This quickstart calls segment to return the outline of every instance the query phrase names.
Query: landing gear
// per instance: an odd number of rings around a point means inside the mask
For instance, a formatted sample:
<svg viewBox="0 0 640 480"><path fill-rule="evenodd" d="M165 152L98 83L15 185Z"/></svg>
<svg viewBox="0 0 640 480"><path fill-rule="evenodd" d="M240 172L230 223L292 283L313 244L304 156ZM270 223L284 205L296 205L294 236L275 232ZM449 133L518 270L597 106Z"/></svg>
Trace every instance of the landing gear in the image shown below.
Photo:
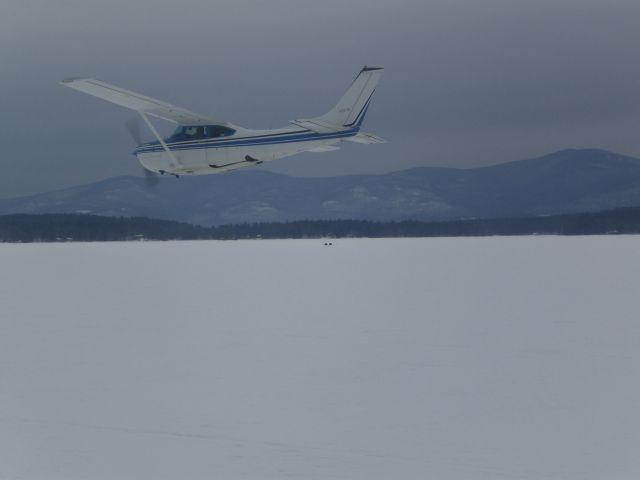
<svg viewBox="0 0 640 480"><path fill-rule="evenodd" d="M160 175L165 175L167 172L164 170L158 170L158 173L162 174ZM171 174L177 178L179 178L181 177L177 174Z"/></svg>
<svg viewBox="0 0 640 480"><path fill-rule="evenodd" d="M263 162L263 161L256 159L248 155L245 156L245 161L248 162L258 164L262 164Z"/></svg>
<svg viewBox="0 0 640 480"><path fill-rule="evenodd" d="M261 160L259 160L252 157L248 155L244 156L244 161L234 162L229 163L220 165L210 164L209 165L211 168L216 169L222 168L233 165L245 163L251 163L257 165L261 164L264 162Z"/></svg>

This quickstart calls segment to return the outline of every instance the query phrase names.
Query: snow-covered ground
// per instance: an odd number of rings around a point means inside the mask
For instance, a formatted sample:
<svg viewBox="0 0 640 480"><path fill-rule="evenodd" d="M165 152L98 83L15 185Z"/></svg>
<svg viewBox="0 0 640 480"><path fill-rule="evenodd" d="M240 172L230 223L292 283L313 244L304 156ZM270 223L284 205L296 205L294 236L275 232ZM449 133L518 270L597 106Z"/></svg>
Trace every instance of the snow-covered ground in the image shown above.
<svg viewBox="0 0 640 480"><path fill-rule="evenodd" d="M147 479L152 480L231 479L640 479L640 237L569 237L337 240L327 247L322 240L269 241L0 245L0 479Z"/></svg>

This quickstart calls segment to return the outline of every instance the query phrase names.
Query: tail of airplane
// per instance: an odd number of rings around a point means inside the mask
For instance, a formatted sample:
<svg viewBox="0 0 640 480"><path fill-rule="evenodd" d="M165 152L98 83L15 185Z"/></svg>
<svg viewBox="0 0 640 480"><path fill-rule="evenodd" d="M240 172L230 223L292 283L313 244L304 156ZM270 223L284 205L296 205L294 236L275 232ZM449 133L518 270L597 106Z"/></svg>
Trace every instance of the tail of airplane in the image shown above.
<svg viewBox="0 0 640 480"><path fill-rule="evenodd" d="M326 124L344 127L359 127L362 123L373 94L382 75L383 68L368 67L364 67L359 73L349 88L334 108L324 115L313 119Z"/></svg>
<svg viewBox="0 0 640 480"><path fill-rule="evenodd" d="M290 122L290 123L321 134L349 131L356 129L357 133L343 139L349 141L366 144L379 143L385 143L385 140L372 134L364 133L359 130L371 101L373 94L382 75L383 68L364 67L359 73L336 106L327 113L318 117L307 119L298 119Z"/></svg>

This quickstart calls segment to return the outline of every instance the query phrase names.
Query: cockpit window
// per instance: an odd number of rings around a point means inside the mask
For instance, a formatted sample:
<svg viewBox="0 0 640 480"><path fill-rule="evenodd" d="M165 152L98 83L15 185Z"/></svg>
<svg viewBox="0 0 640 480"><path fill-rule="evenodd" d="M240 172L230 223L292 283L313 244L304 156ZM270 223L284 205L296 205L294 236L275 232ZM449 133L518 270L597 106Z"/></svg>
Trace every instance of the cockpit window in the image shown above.
<svg viewBox="0 0 640 480"><path fill-rule="evenodd" d="M180 125L167 140L172 142L181 141L187 141L203 139L224 137L232 135L236 131L230 128L218 125L198 126L184 126Z"/></svg>

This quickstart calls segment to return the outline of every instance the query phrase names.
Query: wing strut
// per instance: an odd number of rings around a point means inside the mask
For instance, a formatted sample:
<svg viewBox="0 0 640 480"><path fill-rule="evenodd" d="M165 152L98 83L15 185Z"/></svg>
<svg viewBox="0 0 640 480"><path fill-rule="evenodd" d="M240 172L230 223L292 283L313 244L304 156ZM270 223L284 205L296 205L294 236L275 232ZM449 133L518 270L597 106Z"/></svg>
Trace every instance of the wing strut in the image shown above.
<svg viewBox="0 0 640 480"><path fill-rule="evenodd" d="M161 136L148 118L144 111L138 109L138 112L141 116L149 128L153 133L156 137L164 149L176 166L182 167L182 165L164 141Z"/></svg>

